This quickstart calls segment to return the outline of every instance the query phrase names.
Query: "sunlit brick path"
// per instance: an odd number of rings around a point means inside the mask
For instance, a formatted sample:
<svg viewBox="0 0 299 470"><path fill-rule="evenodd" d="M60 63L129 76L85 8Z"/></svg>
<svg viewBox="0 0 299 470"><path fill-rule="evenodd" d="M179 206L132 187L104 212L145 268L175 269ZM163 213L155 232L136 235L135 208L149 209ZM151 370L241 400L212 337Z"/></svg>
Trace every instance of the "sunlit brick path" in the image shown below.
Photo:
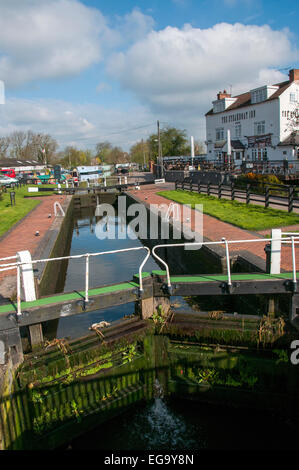
<svg viewBox="0 0 299 470"><path fill-rule="evenodd" d="M40 204L36 207L20 222L5 235L0 240L0 258L14 256L18 251L29 250L34 258L34 254L46 233L54 222L54 202L58 201L62 204L67 196L56 196L58 195L40 198ZM0 273L0 282L5 277L15 275L15 271L5 271ZM40 236L35 236L36 231L39 231ZM51 218L49 218L49 214L51 214Z"/></svg>
<svg viewBox="0 0 299 470"><path fill-rule="evenodd" d="M228 240L242 240L259 238L263 238L267 235L271 235L271 230L264 230L260 232L255 232L244 230L227 223L221 221L213 217L203 214L203 237L211 241L219 241L224 237ZM141 190L132 190L128 192L132 193L140 202L143 202L148 205L151 204L163 204L169 206L173 202L155 193L165 190L170 190L175 189L175 185L171 183L167 183L162 185L157 185L141 186ZM266 259L264 250L265 244L261 242L262 243L243 243L239 245L230 246L230 253L234 254L245 250L257 256L263 260L264 264ZM281 268L288 271L292 269L291 247L287 246L284 246L282 252ZM283 231L299 231L299 224L291 227L284 227ZM190 223L184 221L185 225L190 226L193 231L195 227ZM298 267L299 265L299 258L298 260Z"/></svg>

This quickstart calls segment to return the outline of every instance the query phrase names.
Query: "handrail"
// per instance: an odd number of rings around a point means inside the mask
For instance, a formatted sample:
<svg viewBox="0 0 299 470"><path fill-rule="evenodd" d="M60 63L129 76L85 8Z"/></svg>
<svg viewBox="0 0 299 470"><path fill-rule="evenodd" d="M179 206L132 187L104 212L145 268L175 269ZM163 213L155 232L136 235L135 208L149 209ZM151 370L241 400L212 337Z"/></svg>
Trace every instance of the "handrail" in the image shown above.
<svg viewBox="0 0 299 470"><path fill-rule="evenodd" d="M89 302L89 261L91 257L97 257L97 256L135 251L145 250L148 252L139 267L139 295L142 296L143 290L143 281L142 274L143 268L150 256L151 252L148 247L143 246L141 247L135 247L118 250L114 250L110 251L94 253L85 253L87 254L69 256L56 258L51 258L39 260L32 260L30 264L35 264L55 261L59 261L73 259L79 259L86 258L85 279L85 302ZM17 269L17 315L21 315L21 277L20 279L21 271L21 266L29 263L27 262L14 262L16 263L0 264L0 272L8 270ZM17 257L11 257L12 259Z"/></svg>
<svg viewBox="0 0 299 470"><path fill-rule="evenodd" d="M267 238L244 240L227 240L223 237L221 241L213 242L204 242L172 244L157 245L152 249L152 253L153 257L157 259L166 269L167 285L170 294L172 290L169 268L168 264L160 257L157 255L156 250L161 248L190 247L194 247L198 246L200 248L203 246L221 245L225 244L225 249L227 276L227 283L230 290L232 285L230 263L229 249L229 245L241 243L255 243L266 242L268 243L274 240L280 240L276 238ZM297 284L296 265L295 252L295 248L296 240L298 240L297 243L299 243L299 235L295 237L293 235L292 237L280 238L281 242L288 242L289 239L292 244L292 264L293 280L294 288Z"/></svg>
<svg viewBox="0 0 299 470"><path fill-rule="evenodd" d="M13 259L17 259L17 258L16 254L15 256L12 256L4 258L0 258L0 261L10 260Z"/></svg>
<svg viewBox="0 0 299 470"><path fill-rule="evenodd" d="M168 289L170 294L172 289L170 275L169 266L162 258L157 255L156 250L161 248L188 247L196 247L200 248L204 246L225 245L225 249L227 276L227 284L230 290L232 286L230 263L229 245L247 243L256 243L277 241L279 240L283 243L292 243L292 267L293 277L292 281L295 289L297 284L296 260L295 253L295 245L299 243L299 233L296 237L290 231L291 237L269 238L264 238L244 240L227 240L223 237L221 241L171 244L157 245L153 247L152 252L153 257L157 259L166 268L167 283ZM134 251L147 250L146 256L143 260L139 267L139 295L142 296L143 290L143 283L142 274L143 268L150 256L151 250L147 247L143 246L95 253L88 253L63 257L38 260L32 260L30 264L34 264L72 259L86 259L85 278L85 302L89 302L89 261L91 257ZM28 262L16 262L14 263L0 264L0 272L8 270L17 269L17 314L21 316L21 266L28 264ZM6 259L13 259L17 257L10 257Z"/></svg>

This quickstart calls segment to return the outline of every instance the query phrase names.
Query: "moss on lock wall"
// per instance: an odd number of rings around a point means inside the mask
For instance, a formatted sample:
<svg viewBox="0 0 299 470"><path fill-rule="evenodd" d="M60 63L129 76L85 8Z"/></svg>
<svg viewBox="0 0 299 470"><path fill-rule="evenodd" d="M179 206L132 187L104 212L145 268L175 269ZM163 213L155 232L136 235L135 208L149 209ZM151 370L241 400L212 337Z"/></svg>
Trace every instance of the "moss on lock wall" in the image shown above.
<svg viewBox="0 0 299 470"><path fill-rule="evenodd" d="M182 397L227 404L250 405L258 408L276 410L284 403L283 412L299 416L296 396L299 385L299 378L283 350L261 350L221 346L213 347L189 340L188 335L176 341L165 335L147 335L109 345L100 343L98 338L96 348L90 336L72 343L64 350L56 346L34 357L30 355L18 372L14 385L1 401L1 424L5 429L4 448L31 448L36 449L57 448L95 426L121 413L139 401L151 400L154 396L156 377L163 386L164 394L174 394Z"/></svg>

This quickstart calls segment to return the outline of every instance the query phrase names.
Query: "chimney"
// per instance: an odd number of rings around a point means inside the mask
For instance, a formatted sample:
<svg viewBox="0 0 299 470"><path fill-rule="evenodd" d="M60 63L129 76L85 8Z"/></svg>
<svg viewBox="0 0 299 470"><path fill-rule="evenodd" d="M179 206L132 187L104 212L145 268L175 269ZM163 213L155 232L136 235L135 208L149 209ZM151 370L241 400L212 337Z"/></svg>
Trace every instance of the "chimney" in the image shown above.
<svg viewBox="0 0 299 470"><path fill-rule="evenodd" d="M217 99L220 100L226 98L230 98L231 96L231 95L230 93L229 95L225 89L222 93L221 90L217 95Z"/></svg>
<svg viewBox="0 0 299 470"><path fill-rule="evenodd" d="M292 82L296 80L299 80L299 69L293 69L289 71L289 81Z"/></svg>

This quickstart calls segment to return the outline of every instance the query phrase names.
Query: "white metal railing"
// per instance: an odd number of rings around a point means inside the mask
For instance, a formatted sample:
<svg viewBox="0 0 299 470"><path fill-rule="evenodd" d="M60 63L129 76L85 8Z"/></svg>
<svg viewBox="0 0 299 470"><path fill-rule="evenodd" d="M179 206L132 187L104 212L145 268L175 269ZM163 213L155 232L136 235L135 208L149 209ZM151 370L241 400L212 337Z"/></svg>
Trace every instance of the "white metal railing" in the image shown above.
<svg viewBox="0 0 299 470"><path fill-rule="evenodd" d="M200 249L202 246L225 245L225 249L227 276L227 283L230 289L232 285L230 262L229 245L235 244L250 243L268 243L278 239L276 238L255 239L247 240L227 240L223 237L222 240L217 242L208 242L186 243L172 244L156 245L152 250L152 255L165 267L166 271L167 281L167 285L170 292L172 288L171 283L169 267L167 263L163 259L157 255L156 250L162 248L194 247L198 246ZM292 281L295 287L297 285L296 262L295 244L299 244L299 234L295 237L293 236L285 238L280 239L282 243L292 243L292 271L293 277Z"/></svg>
<svg viewBox="0 0 299 470"><path fill-rule="evenodd" d="M297 282L296 261L295 245L299 243L299 233L295 237L293 233L291 237L271 238L265 238L245 240L227 240L223 237L221 241L211 242L203 242L156 245L152 250L152 255L166 268L167 284L169 291L172 290L169 267L167 263L162 258L157 255L156 250L163 248L196 247L221 245L225 246L226 265L227 275L227 283L230 289L232 283L230 261L229 245L248 243L261 243L279 241L282 243L292 243L292 281L296 289ZM33 264L74 259L80 259L85 258L85 302L89 302L89 268L90 258L104 255L122 253L133 251L147 250L146 256L143 260L139 267L139 292L142 296L143 288L142 270L151 254L151 250L147 247L143 246L141 247L136 247L97 253L88 253L80 255L76 255L57 258L52 258L40 260L32 260L29 264ZM17 269L17 314L21 316L21 266L28 265L28 262L20 262L0 264L0 272L10 270ZM0 261L15 259L18 257L14 256L13 257L3 258Z"/></svg>
<svg viewBox="0 0 299 470"><path fill-rule="evenodd" d="M0 258L0 261L4 261L8 260L17 259L17 258L16 254L15 256L12 256L4 258Z"/></svg>
<svg viewBox="0 0 299 470"><path fill-rule="evenodd" d="M271 253L270 270L270 274L276 274L280 273L281 267L281 255L282 245L292 243L292 236L296 239L299 235L299 232L284 232L280 229L272 229Z"/></svg>
<svg viewBox="0 0 299 470"><path fill-rule="evenodd" d="M143 260L139 267L139 292L142 296L143 288L143 283L142 274L143 268L149 258L151 253L149 248L143 246L141 247L136 247L118 250L109 251L96 253L88 253L80 255L76 255L63 257L38 260L32 260L31 264L45 263L46 262L60 261L72 259L79 259L86 258L85 269L85 302L89 302L89 266L90 258L104 255L121 253L144 250L147 251L146 257ZM18 262L5 264L0 264L0 272L10 270L17 269L17 315L21 315L21 266L28 264L28 260L26 263L22 262ZM11 257L10 259L17 258L15 257Z"/></svg>

